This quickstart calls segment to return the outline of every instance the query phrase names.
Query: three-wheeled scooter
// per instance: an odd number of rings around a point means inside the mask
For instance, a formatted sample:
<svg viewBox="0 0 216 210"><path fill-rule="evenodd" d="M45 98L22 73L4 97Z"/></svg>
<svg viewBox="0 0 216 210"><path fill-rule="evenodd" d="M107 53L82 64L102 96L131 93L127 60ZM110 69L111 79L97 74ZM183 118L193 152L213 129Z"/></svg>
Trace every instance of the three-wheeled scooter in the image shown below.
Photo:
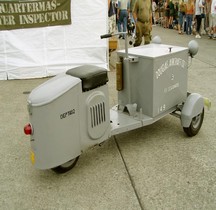
<svg viewBox="0 0 216 210"><path fill-rule="evenodd" d="M188 59L198 52L198 43L192 40L187 47L189 48L162 44L159 37L155 38L153 43L128 49L127 36L125 42L125 50L121 50L117 51L118 60L116 66L116 72L118 96L118 104L110 109L109 106L108 77L107 70L103 68L91 65L85 65L70 69L65 73L60 74L50 79L33 90L28 97L28 109L30 121L24 128L24 133L30 135L31 151L31 160L36 169L51 169L56 172L63 173L73 168L82 152L91 147L101 143L114 135L149 125L169 114L179 117L184 131L189 136L193 136L197 134L201 128L204 116L204 102L209 105L210 101L197 93L188 93L187 88L188 84ZM107 38L118 35L120 33L103 35L101 38Z"/></svg>

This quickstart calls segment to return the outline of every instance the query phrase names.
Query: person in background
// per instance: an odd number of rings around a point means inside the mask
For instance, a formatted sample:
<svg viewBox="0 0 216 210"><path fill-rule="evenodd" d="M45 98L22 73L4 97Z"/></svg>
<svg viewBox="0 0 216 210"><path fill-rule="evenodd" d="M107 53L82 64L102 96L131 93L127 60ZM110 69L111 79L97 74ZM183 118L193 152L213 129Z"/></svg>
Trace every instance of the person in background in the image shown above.
<svg viewBox="0 0 216 210"><path fill-rule="evenodd" d="M204 6L201 10L201 15L202 21L201 19L200 34L202 35L206 34L206 1L204 0L202 0L202 5Z"/></svg>
<svg viewBox="0 0 216 210"><path fill-rule="evenodd" d="M155 1L156 0L152 0L152 23L154 26L156 21L155 18L155 13L157 9L157 5Z"/></svg>
<svg viewBox="0 0 216 210"><path fill-rule="evenodd" d="M216 37L216 0L212 0L211 7L211 21L210 25L212 28L212 37L215 41Z"/></svg>
<svg viewBox="0 0 216 210"><path fill-rule="evenodd" d="M130 35L131 33L134 38L136 31L135 25L135 21L133 17L133 10L136 0L130 0L130 12L129 16L128 25L131 24L129 25L134 26L134 30L132 32L130 29ZM129 32L128 33L129 35Z"/></svg>
<svg viewBox="0 0 216 210"><path fill-rule="evenodd" d="M116 19L116 26L118 22L117 23L118 19L117 21L117 16L118 4L118 0L114 0L115 9Z"/></svg>
<svg viewBox="0 0 216 210"><path fill-rule="evenodd" d="M179 14L178 29L178 33L180 34L184 33L182 32L183 30L182 31L183 26L185 17L186 7L184 1L185 0L182 0L179 6Z"/></svg>
<svg viewBox="0 0 216 210"><path fill-rule="evenodd" d="M174 15L173 19L174 25L174 29L178 29L178 25L179 13L178 15L179 11L179 3L177 2L175 2L174 7Z"/></svg>
<svg viewBox="0 0 216 210"><path fill-rule="evenodd" d="M186 33L187 35L191 35L192 33L192 26L193 16L195 8L194 9L194 4L193 0L188 0L188 2L186 4Z"/></svg>
<svg viewBox="0 0 216 210"><path fill-rule="evenodd" d="M169 29L173 29L173 25L174 11L174 4L172 0L170 0L169 3L169 7L170 11L169 16Z"/></svg>
<svg viewBox="0 0 216 210"><path fill-rule="evenodd" d="M108 0L108 25L109 25L108 29L108 33L114 33L116 29L116 17L115 8L114 1L112 0Z"/></svg>
<svg viewBox="0 0 216 210"><path fill-rule="evenodd" d="M204 7L202 3L202 0L196 0L195 6L195 10L196 26L196 34L195 38L201 38L200 32L200 28L202 19L201 13L202 15L202 10Z"/></svg>
<svg viewBox="0 0 216 210"><path fill-rule="evenodd" d="M122 28L123 28L123 32L126 32L127 30L127 21L130 9L130 0L119 0L118 3L117 16L118 32L122 32ZM120 35L119 38L125 39L126 34L122 35Z"/></svg>
<svg viewBox="0 0 216 210"><path fill-rule="evenodd" d="M211 6L212 0L206 0L205 8L206 14L206 32L208 33L210 28L209 25L209 21L211 10Z"/></svg>
<svg viewBox="0 0 216 210"><path fill-rule="evenodd" d="M169 0L166 0L165 5L164 3L164 8L165 12L164 13L165 19L165 23L164 28L169 28L169 24L170 12L169 4Z"/></svg>
<svg viewBox="0 0 216 210"><path fill-rule="evenodd" d="M209 20L211 17L210 13L211 15L211 6L212 0L206 0L205 8L206 14L206 31L208 34L209 35L210 30L211 32L210 27L210 20ZM210 36L209 38L211 38Z"/></svg>
<svg viewBox="0 0 216 210"><path fill-rule="evenodd" d="M163 15L163 11L162 11L164 7L164 5L163 0L158 0L157 7L158 5L158 10L157 8L158 13L158 17L157 24L159 24L164 27L164 24L163 21L164 23L163 18L164 20L162 13Z"/></svg>
<svg viewBox="0 0 216 210"><path fill-rule="evenodd" d="M142 42L142 38L144 35L144 44L149 44L151 40L152 22L152 11L151 0L137 0L134 6L133 13L134 19L136 23L136 37L134 45L134 47L139 46Z"/></svg>

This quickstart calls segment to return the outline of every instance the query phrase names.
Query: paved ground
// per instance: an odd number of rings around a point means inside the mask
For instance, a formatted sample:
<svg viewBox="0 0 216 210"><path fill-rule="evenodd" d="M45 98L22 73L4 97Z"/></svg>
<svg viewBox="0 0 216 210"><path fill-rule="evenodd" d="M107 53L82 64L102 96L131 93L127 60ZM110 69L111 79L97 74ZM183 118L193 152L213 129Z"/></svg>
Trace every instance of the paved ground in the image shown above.
<svg viewBox="0 0 216 210"><path fill-rule="evenodd" d="M189 91L199 93L211 99L212 107L210 111L206 110L202 128L198 135L192 138L186 137L181 127L179 119L172 116L167 116L154 124L146 127L112 137L101 146L89 150L82 154L75 168L66 174L58 175L51 171L40 171L33 168L29 160L29 138L23 134L23 127L28 121L26 102L28 95L27 93L47 79L0 81L0 111L1 121L0 134L1 138L0 145L0 164L1 168L0 179L0 210L9 210L69 209L78 210L152 210L156 209L177 210L189 210L193 209L208 210L216 209L216 143L215 139L216 131L216 110L215 106L216 102L215 91L216 85L216 40L209 40L205 37L198 41L200 49L189 70ZM157 26L153 28L153 35L160 35L162 42L182 46L186 46L193 36L178 35L176 31L162 28ZM115 79L115 71L111 69L109 73L110 81L110 104L114 106L116 102ZM114 65L116 58L115 51L111 56L110 65ZM119 44L121 49L122 40Z"/></svg>

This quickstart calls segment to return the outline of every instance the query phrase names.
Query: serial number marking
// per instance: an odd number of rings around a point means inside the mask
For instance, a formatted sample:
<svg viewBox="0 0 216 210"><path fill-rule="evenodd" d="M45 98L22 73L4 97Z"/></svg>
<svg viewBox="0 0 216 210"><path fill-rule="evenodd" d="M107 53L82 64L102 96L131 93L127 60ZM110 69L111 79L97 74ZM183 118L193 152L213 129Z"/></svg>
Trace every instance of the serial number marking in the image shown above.
<svg viewBox="0 0 216 210"><path fill-rule="evenodd" d="M64 113L60 114L60 119L65 119L65 118L74 114L75 114L75 109L71 109L73 110L70 110Z"/></svg>
<svg viewBox="0 0 216 210"><path fill-rule="evenodd" d="M177 88L179 88L179 83L177 83L175 84L170 86L166 88L164 88L164 93L170 92L171 91Z"/></svg>
<svg viewBox="0 0 216 210"><path fill-rule="evenodd" d="M160 113L166 110L166 104L164 104L158 107L158 113Z"/></svg>

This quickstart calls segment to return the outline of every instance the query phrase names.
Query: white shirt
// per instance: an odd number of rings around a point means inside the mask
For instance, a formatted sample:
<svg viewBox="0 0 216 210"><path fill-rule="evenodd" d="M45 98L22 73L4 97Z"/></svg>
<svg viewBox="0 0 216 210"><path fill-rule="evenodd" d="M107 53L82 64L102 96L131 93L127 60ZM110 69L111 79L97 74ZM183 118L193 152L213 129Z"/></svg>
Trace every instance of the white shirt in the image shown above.
<svg viewBox="0 0 216 210"><path fill-rule="evenodd" d="M202 5L202 0L196 0L195 9L195 15L201 15L202 11L202 7L201 9Z"/></svg>
<svg viewBox="0 0 216 210"><path fill-rule="evenodd" d="M153 1L152 4L152 11L155 12L157 8L157 6L156 2Z"/></svg>
<svg viewBox="0 0 216 210"><path fill-rule="evenodd" d="M211 9L211 14L216 14L216 0L212 0Z"/></svg>
<svg viewBox="0 0 216 210"><path fill-rule="evenodd" d="M129 9L130 4L129 0L119 0L118 2L118 6L120 10L125 10Z"/></svg>

